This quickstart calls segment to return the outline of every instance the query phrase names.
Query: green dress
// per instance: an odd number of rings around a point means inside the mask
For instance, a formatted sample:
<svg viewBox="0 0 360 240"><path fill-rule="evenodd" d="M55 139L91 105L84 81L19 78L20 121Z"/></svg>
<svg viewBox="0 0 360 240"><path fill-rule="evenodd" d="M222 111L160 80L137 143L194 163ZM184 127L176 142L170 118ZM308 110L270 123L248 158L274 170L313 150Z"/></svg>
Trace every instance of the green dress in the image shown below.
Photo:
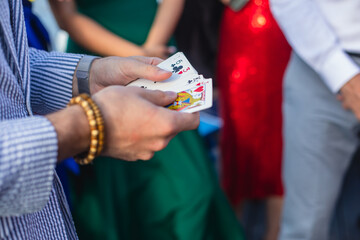
<svg viewBox="0 0 360 240"><path fill-rule="evenodd" d="M189 131L178 134L165 149L159 152L149 161L128 162L110 158L97 158L92 165L81 167L81 175L70 175L72 213L77 230L80 239L84 239L167 240L177 239L182 240L230 240L243 239L241 229L224 195L220 189L202 140L196 131ZM120 36L137 44L142 44L145 40L156 12L157 5L155 0L108 0L104 1L86 0L77 0L79 11L95 20L106 28ZM89 53L69 39L68 52Z"/></svg>

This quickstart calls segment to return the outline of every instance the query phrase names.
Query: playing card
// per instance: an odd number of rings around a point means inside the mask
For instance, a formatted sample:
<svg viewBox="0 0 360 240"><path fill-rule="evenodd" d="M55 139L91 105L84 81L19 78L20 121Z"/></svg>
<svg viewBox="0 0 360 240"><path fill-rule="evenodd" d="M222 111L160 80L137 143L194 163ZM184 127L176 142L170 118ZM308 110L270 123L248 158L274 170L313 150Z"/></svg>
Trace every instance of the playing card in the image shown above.
<svg viewBox="0 0 360 240"><path fill-rule="evenodd" d="M190 74L198 74L198 73L193 67L185 56L182 52L178 52L166 60L157 65L159 66L158 67L172 72L173 74L181 76L183 75Z"/></svg>
<svg viewBox="0 0 360 240"><path fill-rule="evenodd" d="M177 92L180 89L185 89L186 87L196 83L202 82L205 80L203 76L202 75L194 74L190 74L192 75L187 75L183 76L177 81L170 83L166 83L161 85L159 89L163 90L164 91L173 91Z"/></svg>
<svg viewBox="0 0 360 240"><path fill-rule="evenodd" d="M191 113L200 111L211 107L213 99L212 84L212 79L205 79L202 75L198 75L197 71L193 67L186 58L183 53L180 52L167 59L159 64L158 67L172 72L172 76L168 79L160 82L156 82L144 79L139 79L127 85L128 86L136 86L151 90L173 91L178 93L178 97L174 103L167 106L166 107L173 110Z"/></svg>
<svg viewBox="0 0 360 240"><path fill-rule="evenodd" d="M202 83L193 84L188 86L184 89L178 92L178 96L174 103L167 106L166 107L172 110L191 113L200 111L211 107L213 102L212 89L212 79L206 79L206 81Z"/></svg>
<svg viewBox="0 0 360 240"><path fill-rule="evenodd" d="M157 65L158 67L173 73L171 77L165 81L157 82L152 81L145 79L139 79L134 81L126 86L136 86L148 89L153 89L151 90L157 89L162 90L170 88L173 85L178 85L178 82L182 77L192 75L197 75L197 72L189 62L183 53L179 52Z"/></svg>
<svg viewBox="0 0 360 240"><path fill-rule="evenodd" d="M175 81L165 81L157 82L151 81L144 79L139 79L136 81L127 85L128 86L136 86L147 89L152 90L172 91L177 90L184 87L185 86L193 83L198 82L204 79L202 75L194 74L189 74L183 76L177 80Z"/></svg>

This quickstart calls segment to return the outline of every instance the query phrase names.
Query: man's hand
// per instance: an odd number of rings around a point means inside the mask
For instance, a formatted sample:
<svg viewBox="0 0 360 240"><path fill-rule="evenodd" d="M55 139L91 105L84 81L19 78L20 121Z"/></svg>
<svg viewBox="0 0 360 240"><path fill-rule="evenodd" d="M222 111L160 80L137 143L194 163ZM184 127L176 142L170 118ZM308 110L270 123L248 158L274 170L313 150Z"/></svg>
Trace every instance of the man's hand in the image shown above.
<svg viewBox="0 0 360 240"><path fill-rule="evenodd" d="M164 149L170 140L179 132L194 129L199 125L199 114L180 113L163 107L174 102L177 96L174 92L151 91L136 87L126 87L118 85L125 85L137 78L145 78L155 81L165 80L171 76L171 72L164 71L153 65L162 62L157 58L134 57L128 58L111 57L95 60L92 66L90 76L90 89L93 94L92 98L98 105L103 116L105 128L105 142L103 155L126 160L149 160L155 152ZM58 159L61 160L88 150L90 143L90 132L88 120L81 106L72 106L63 110L46 116L55 128L58 138Z"/></svg>
<svg viewBox="0 0 360 240"><path fill-rule="evenodd" d="M121 57L110 57L102 58L94 60L90 70L90 77L89 82L91 95L99 91L106 87L113 85L120 85L124 86L134 80L139 78L143 78L155 81L160 81L168 79L171 75L171 72L166 71L154 66L160 63L163 60L159 58L151 58L138 56L136 57L129 57L125 58Z"/></svg>
<svg viewBox="0 0 360 240"><path fill-rule="evenodd" d="M360 120L360 74L357 74L351 79L342 87L340 91L340 95L338 96L338 100L342 101L343 105L344 108L350 110L354 113L358 120Z"/></svg>
<svg viewBox="0 0 360 240"><path fill-rule="evenodd" d="M139 159L146 160L150 159L156 151L161 150L166 147L171 138L181 131L195 129L199 123L199 114L182 113L170 110L163 107L173 102L176 98L177 93L147 90L135 87L131 87L111 86L93 95L93 99L98 105L104 118L105 126L105 144L103 154L104 155L131 161Z"/></svg>

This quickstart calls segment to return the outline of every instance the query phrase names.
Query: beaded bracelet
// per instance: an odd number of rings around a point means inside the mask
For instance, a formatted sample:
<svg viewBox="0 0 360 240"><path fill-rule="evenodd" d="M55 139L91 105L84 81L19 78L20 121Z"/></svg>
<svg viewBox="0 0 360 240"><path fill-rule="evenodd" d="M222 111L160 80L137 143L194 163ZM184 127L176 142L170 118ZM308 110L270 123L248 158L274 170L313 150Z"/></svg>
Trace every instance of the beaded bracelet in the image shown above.
<svg viewBox="0 0 360 240"><path fill-rule="evenodd" d="M89 122L90 128L90 134L91 138L90 143L90 147L88 151L75 156L76 162L82 165L91 163L94 159L94 158L100 154L103 148L104 144L104 123L99 109L95 102L91 98L88 94L80 94L80 95L71 99L68 106L76 105L76 104L81 106L85 112L87 116Z"/></svg>
<svg viewBox="0 0 360 240"><path fill-rule="evenodd" d="M81 94L84 99L89 103L91 107L94 112L99 134L98 137L99 144L97 149L96 156L100 155L101 151L103 150L104 142L104 122L100 111L98 107L88 94Z"/></svg>

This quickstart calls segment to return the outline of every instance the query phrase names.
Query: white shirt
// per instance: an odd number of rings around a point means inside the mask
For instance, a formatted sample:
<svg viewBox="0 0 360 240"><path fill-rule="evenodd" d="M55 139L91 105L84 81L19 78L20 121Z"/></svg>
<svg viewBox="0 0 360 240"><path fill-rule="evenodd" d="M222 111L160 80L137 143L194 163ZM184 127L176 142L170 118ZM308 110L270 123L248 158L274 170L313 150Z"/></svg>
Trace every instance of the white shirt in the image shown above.
<svg viewBox="0 0 360 240"><path fill-rule="evenodd" d="M360 72L360 68L344 51L360 53L360 0L270 0L271 8L273 13L289 42L298 55L318 73L324 80L327 85L334 93L340 90L343 85L353 77Z"/></svg>

